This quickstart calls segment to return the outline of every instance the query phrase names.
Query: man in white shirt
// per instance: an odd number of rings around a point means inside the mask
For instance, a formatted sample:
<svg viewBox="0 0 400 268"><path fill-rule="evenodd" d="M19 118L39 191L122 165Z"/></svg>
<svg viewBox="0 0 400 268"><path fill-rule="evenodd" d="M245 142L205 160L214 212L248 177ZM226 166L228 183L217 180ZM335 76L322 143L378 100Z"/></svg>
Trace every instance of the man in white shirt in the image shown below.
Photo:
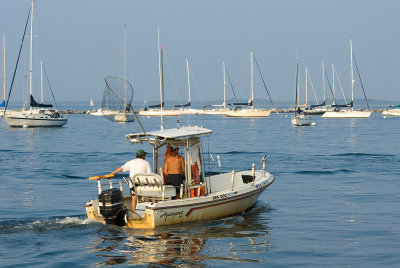
<svg viewBox="0 0 400 268"><path fill-rule="evenodd" d="M110 174L116 175L115 174L122 171L125 172L129 171L129 177L132 178L138 173L152 173L152 171L151 167L149 163L145 158L147 153L146 152L142 150L138 150L136 153L136 159L131 160L125 163L123 166L119 167L114 171ZM129 180L130 191L132 198L132 211L135 212L137 199L134 190L131 180Z"/></svg>

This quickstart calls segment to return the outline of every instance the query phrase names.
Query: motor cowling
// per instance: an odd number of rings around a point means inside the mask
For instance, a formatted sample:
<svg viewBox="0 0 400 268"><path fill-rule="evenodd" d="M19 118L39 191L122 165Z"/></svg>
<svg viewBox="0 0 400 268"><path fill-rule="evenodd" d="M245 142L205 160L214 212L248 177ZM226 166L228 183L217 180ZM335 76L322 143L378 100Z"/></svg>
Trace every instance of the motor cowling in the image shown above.
<svg viewBox="0 0 400 268"><path fill-rule="evenodd" d="M123 207L123 200L124 202L123 193L118 189L109 189L102 191L99 195L99 205L100 213L104 218L106 224L116 224L117 219L120 214L121 214Z"/></svg>

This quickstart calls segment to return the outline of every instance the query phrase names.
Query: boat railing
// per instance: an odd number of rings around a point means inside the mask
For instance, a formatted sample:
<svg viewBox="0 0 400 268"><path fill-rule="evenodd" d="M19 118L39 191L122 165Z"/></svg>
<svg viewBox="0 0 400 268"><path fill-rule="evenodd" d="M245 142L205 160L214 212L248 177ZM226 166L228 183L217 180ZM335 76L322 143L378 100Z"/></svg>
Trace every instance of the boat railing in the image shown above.
<svg viewBox="0 0 400 268"><path fill-rule="evenodd" d="M102 190L101 178L102 179L108 179L109 181L108 186L109 184L109 189L113 189L112 178L116 176L113 174L105 174L107 175L103 175L97 176L89 177L89 180L97 180L98 182L98 193L101 194ZM119 182L119 188L122 193L122 184L123 183Z"/></svg>

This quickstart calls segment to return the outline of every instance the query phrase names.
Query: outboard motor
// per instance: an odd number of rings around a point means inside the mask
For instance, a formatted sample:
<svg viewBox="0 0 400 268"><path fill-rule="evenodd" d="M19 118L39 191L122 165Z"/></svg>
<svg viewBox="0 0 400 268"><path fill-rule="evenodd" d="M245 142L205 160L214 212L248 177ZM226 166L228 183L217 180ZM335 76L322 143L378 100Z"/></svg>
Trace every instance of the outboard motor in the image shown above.
<svg viewBox="0 0 400 268"><path fill-rule="evenodd" d="M99 204L100 214L104 217L106 224L115 224L120 225L120 219L121 215L123 212L123 200L124 202L123 193L118 189L109 189L102 191L99 195Z"/></svg>

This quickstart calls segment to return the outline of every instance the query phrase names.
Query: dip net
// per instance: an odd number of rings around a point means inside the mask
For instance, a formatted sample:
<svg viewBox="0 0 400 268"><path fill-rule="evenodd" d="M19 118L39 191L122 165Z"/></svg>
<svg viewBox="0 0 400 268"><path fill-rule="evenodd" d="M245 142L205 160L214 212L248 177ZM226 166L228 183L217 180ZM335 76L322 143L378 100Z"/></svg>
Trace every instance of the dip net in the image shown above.
<svg viewBox="0 0 400 268"><path fill-rule="evenodd" d="M131 104L133 97L133 87L130 82L123 77L117 76L105 76L105 90L103 95L102 104L102 108L107 110L118 111L124 111L125 108L128 112L130 110Z"/></svg>

